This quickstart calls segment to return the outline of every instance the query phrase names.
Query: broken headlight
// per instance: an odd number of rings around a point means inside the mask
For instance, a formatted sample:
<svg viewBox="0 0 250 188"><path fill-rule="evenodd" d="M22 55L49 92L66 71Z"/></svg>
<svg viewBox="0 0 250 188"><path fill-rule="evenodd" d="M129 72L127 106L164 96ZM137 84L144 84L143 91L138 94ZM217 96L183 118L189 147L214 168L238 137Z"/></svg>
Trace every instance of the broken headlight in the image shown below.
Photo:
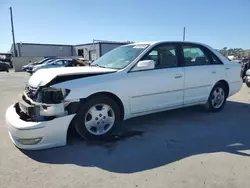
<svg viewBox="0 0 250 188"><path fill-rule="evenodd" d="M50 87L46 87L48 88L42 88L39 94L41 96L39 97L41 102L43 103L50 104L58 104L62 102L67 96L70 92L70 90L68 89L56 88Z"/></svg>

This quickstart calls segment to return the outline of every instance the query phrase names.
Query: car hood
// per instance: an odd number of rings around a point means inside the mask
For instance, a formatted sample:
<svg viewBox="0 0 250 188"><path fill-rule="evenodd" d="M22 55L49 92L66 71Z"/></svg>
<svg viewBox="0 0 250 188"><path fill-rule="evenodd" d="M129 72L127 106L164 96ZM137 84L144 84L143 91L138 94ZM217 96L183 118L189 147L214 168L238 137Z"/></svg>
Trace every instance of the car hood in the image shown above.
<svg viewBox="0 0 250 188"><path fill-rule="evenodd" d="M118 70L114 69L104 68L98 67L86 66L84 67L69 67L55 68L43 69L39 70L33 74L30 78L28 82L28 85L32 87L37 88L41 86L44 86L49 83L54 79L60 77L65 77L64 81L67 81L74 78L74 77L71 76L76 76L75 78L80 78L82 75L83 77L86 75L96 75L100 74L116 72Z"/></svg>
<svg viewBox="0 0 250 188"><path fill-rule="evenodd" d="M29 64L28 65L24 65L23 68L26 68L34 66L30 64Z"/></svg>

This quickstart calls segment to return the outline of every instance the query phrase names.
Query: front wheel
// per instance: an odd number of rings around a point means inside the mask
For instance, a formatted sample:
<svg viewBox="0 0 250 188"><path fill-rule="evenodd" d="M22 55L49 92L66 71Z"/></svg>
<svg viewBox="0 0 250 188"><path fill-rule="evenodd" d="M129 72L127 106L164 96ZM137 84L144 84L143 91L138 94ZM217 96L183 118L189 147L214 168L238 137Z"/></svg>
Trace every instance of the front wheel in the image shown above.
<svg viewBox="0 0 250 188"><path fill-rule="evenodd" d="M205 106L207 110L208 110L212 112L217 112L223 109L226 101L226 90L224 85L219 83L215 85L211 92L208 100Z"/></svg>
<svg viewBox="0 0 250 188"><path fill-rule="evenodd" d="M248 88L249 87L250 89L250 83L247 79L246 82L245 82Z"/></svg>
<svg viewBox="0 0 250 188"><path fill-rule="evenodd" d="M120 124L121 120L121 116L119 106L111 98L104 96L97 97L99 96L87 100L83 105L76 115L75 128L79 135L84 138L88 140L104 140L109 138L112 133L115 129Z"/></svg>

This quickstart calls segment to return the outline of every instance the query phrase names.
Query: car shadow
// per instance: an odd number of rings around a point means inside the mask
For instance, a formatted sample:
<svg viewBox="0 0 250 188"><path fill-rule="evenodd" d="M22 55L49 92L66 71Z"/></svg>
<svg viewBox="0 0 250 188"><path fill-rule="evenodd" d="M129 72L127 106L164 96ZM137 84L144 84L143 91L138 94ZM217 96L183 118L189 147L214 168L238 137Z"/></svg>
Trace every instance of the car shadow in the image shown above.
<svg viewBox="0 0 250 188"><path fill-rule="evenodd" d="M176 161L184 159L191 156L208 153L221 152L227 152L233 154L244 156L250 156L243 151L250 149L250 126L248 117L250 113L250 104L229 101L223 110L218 113L209 113L205 112L198 107L192 107L169 111L140 117L125 121L122 126L121 131L116 133L112 139L104 143L90 142L86 142L75 136L73 138L67 146L63 147L38 151L21 151L30 158L43 163L58 164L73 164L85 167L97 167L109 171L119 173L132 173L151 169L163 166Z"/></svg>

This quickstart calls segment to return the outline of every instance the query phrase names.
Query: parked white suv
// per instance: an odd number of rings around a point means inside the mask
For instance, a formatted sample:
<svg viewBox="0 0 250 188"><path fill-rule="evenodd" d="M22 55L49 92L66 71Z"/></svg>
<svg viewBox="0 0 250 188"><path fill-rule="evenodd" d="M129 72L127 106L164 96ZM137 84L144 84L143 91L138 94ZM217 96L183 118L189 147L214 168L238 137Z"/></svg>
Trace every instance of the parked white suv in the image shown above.
<svg viewBox="0 0 250 188"><path fill-rule="evenodd" d="M23 149L40 149L66 145L68 126L73 126L81 136L89 140L98 139L106 139L120 123L123 120L138 116L166 110L195 105L203 105L212 112L217 112L223 108L227 98L239 91L242 85L242 80L240 76L240 64L232 63L218 52L207 45L189 42L147 42L131 44L119 47L109 52L97 60L93 62L91 66L40 70L31 77L20 101L12 105L7 109L6 116L10 137L16 146Z"/></svg>

